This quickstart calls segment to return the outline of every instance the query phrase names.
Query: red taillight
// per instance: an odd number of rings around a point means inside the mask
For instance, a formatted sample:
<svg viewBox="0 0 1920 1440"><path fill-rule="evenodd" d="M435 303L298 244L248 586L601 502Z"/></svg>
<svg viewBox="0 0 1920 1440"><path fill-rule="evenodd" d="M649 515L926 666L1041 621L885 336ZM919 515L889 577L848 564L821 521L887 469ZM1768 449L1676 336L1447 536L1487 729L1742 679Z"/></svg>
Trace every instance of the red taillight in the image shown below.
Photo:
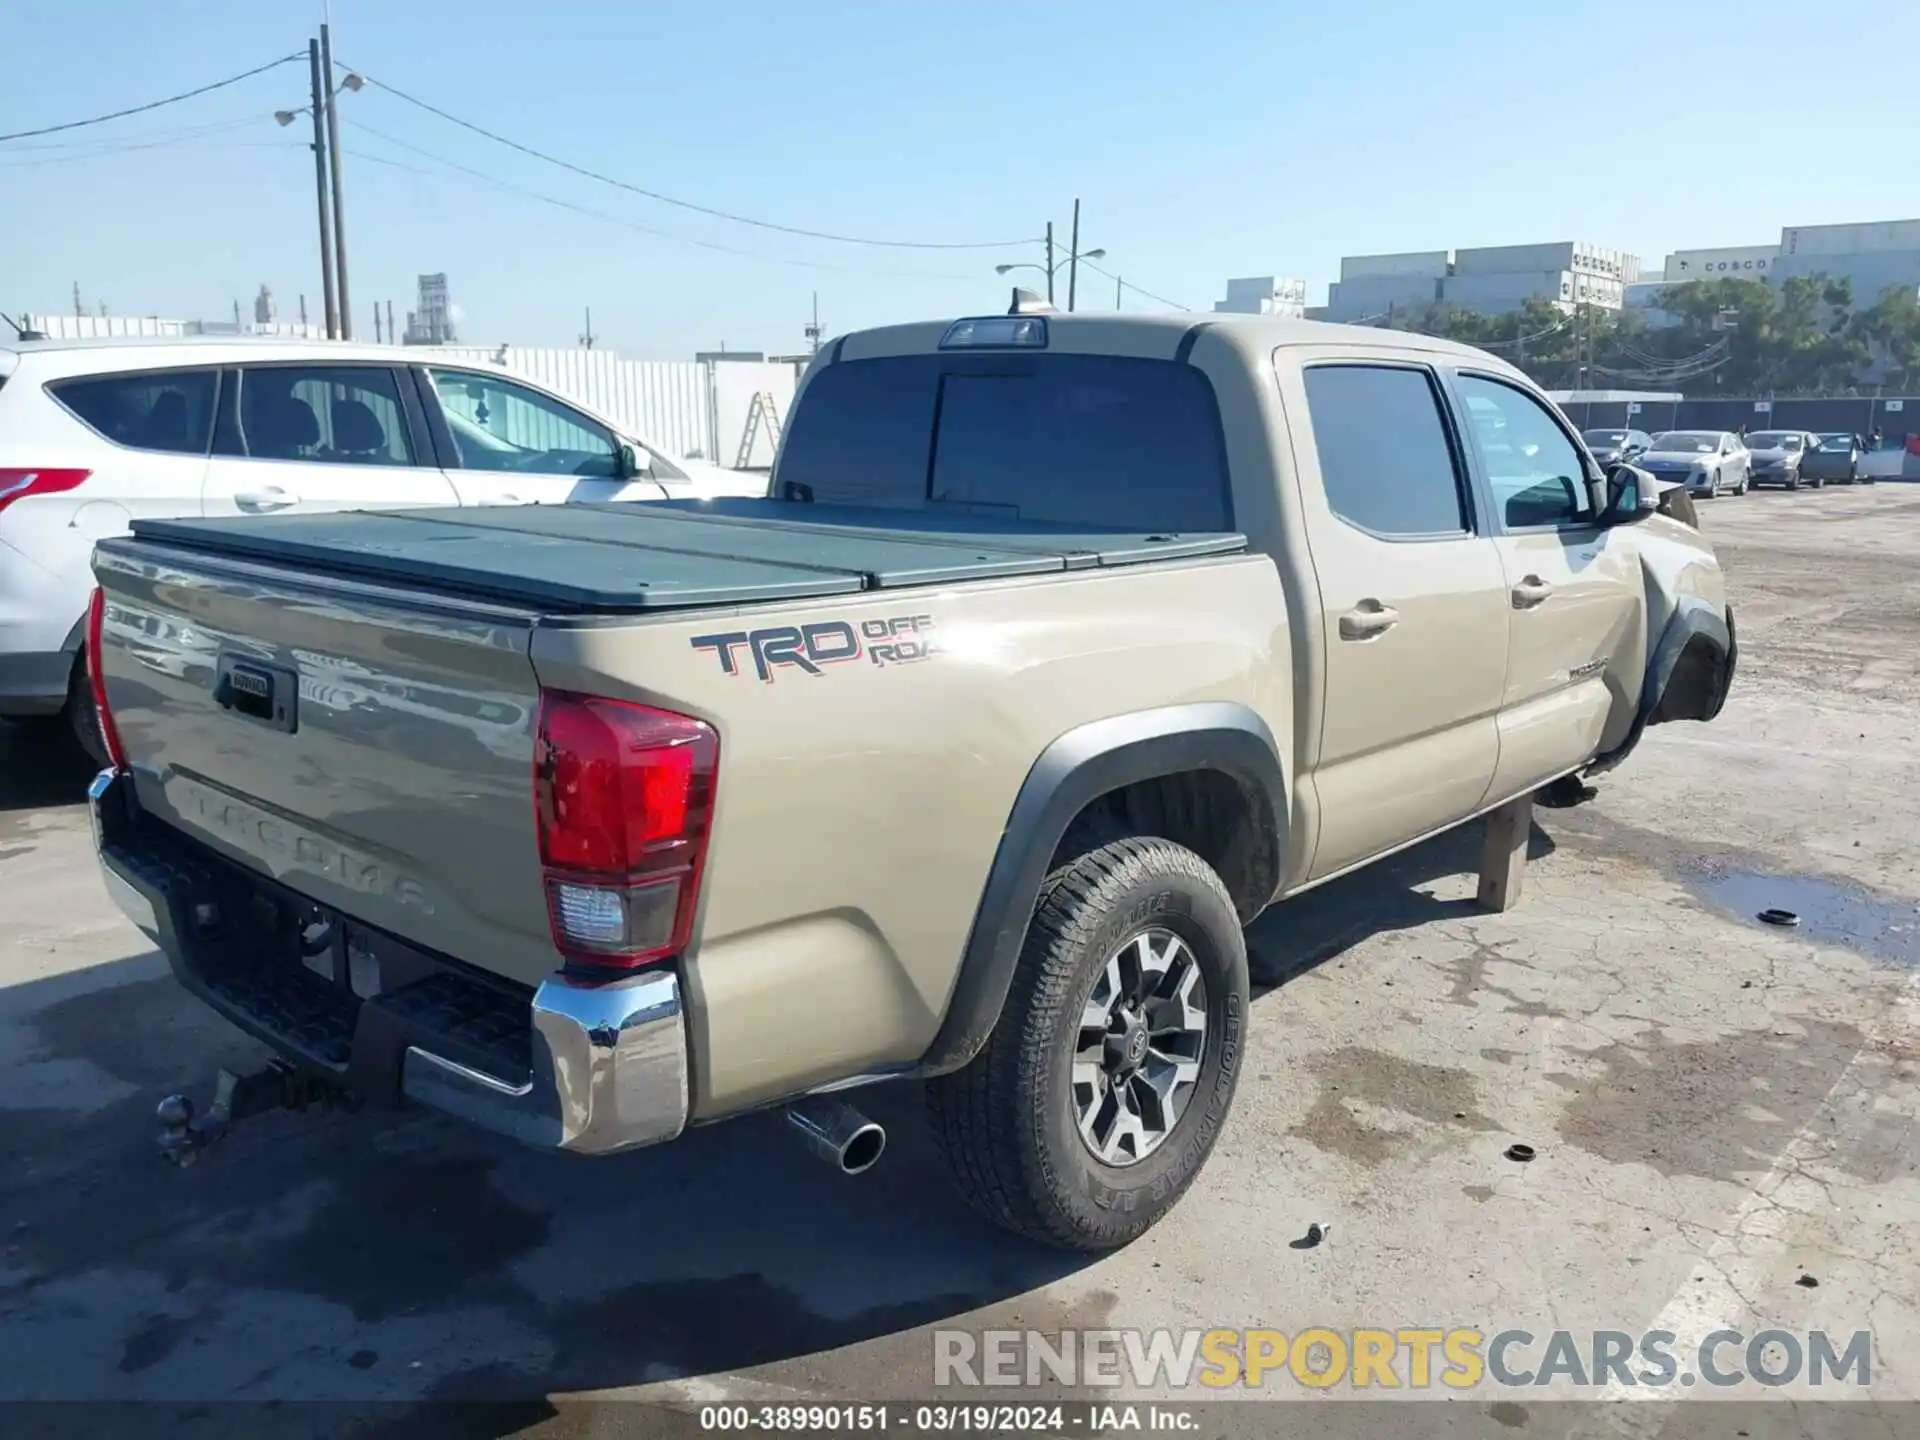
<svg viewBox="0 0 1920 1440"><path fill-rule="evenodd" d="M689 717L627 702L548 691L542 697L535 757L536 822L554 941L564 955L583 963L631 968L679 952L689 940L713 806L719 742L711 726Z"/></svg>
<svg viewBox="0 0 1920 1440"><path fill-rule="evenodd" d="M102 662L102 641L105 606L104 590L96 586L92 594L87 621L86 648L89 682L101 739L113 768L120 770L127 768L126 756L108 705Z"/></svg>
<svg viewBox="0 0 1920 1440"><path fill-rule="evenodd" d="M14 502L30 495L54 494L74 490L90 476L90 470L67 468L0 468L0 512Z"/></svg>

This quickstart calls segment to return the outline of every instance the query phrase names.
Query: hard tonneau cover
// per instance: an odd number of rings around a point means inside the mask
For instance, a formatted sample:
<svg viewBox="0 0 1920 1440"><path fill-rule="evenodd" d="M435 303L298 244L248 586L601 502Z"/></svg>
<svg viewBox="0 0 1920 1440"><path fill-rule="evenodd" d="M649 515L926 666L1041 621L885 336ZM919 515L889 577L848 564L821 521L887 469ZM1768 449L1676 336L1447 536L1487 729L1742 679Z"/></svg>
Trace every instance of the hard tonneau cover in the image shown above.
<svg viewBox="0 0 1920 1440"><path fill-rule="evenodd" d="M139 540L352 577L513 602L555 612L627 612L798 598L1231 553L1246 549L1246 537L1235 533L1157 534L1080 530L952 510L869 509L750 498L707 502L661 501L356 512L258 518L133 521L132 532Z"/></svg>

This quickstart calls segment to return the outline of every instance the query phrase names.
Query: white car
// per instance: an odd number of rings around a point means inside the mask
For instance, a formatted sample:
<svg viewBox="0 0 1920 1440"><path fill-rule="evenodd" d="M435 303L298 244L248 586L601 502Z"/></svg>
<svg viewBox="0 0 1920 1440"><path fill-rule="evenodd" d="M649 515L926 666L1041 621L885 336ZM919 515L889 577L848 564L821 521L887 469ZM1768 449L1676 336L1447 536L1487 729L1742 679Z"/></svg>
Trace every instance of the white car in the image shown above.
<svg viewBox="0 0 1920 1440"><path fill-rule="evenodd" d="M1655 436L1650 447L1632 462L1662 480L1685 484L1690 494L1714 499L1725 493L1745 496L1753 480L1753 458L1741 438L1733 432L1709 430L1668 431Z"/></svg>
<svg viewBox="0 0 1920 1440"><path fill-rule="evenodd" d="M383 507L764 495L766 477L668 457L614 423L521 377L490 367L436 361L432 352L332 342L230 339L17 342L0 347L0 718L66 715L89 750L99 747L82 654L93 542L126 531L131 518L243 515Z"/></svg>

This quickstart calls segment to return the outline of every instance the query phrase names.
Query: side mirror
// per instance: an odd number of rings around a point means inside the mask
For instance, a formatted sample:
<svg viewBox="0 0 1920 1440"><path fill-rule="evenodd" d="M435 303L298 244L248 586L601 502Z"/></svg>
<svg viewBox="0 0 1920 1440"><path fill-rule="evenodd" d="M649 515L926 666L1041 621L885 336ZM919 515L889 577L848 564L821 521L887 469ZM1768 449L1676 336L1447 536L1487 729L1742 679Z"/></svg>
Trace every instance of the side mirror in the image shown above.
<svg viewBox="0 0 1920 1440"><path fill-rule="evenodd" d="M651 472L652 458L648 452L628 442L622 442L619 448L618 478L625 480L639 477Z"/></svg>
<svg viewBox="0 0 1920 1440"><path fill-rule="evenodd" d="M1607 468L1606 502L1601 515L1602 522L1609 525L1631 523L1656 510L1659 502L1652 475L1628 463L1621 462Z"/></svg>

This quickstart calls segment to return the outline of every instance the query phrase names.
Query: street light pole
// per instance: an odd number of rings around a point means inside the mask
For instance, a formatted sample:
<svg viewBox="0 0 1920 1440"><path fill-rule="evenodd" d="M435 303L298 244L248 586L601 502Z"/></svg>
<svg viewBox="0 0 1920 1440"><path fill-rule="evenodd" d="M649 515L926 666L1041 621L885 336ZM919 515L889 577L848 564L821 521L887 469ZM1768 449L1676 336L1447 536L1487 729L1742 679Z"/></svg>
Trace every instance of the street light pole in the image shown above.
<svg viewBox="0 0 1920 1440"><path fill-rule="evenodd" d="M339 127L336 114L329 26L323 23L320 28L320 61L326 130L332 186L335 264L337 272L340 339L352 339L352 327L349 296Z"/></svg>
<svg viewBox="0 0 1920 1440"><path fill-rule="evenodd" d="M1122 282L1119 276L1115 276L1115 305L1116 311L1122 310Z"/></svg>
<svg viewBox="0 0 1920 1440"><path fill-rule="evenodd" d="M1049 220L1046 227L1046 253L1047 299L1050 306L1054 303L1054 277L1055 271L1053 229L1053 222Z"/></svg>
<svg viewBox="0 0 1920 1440"><path fill-rule="evenodd" d="M327 339L336 338L339 314L336 296L332 240L329 211L329 184L323 104L325 88L322 75L320 46L318 41L309 40L309 55L312 89L313 149L316 173L316 189L323 290L323 323Z"/></svg>
<svg viewBox="0 0 1920 1440"><path fill-rule="evenodd" d="M1080 202L1077 197L1074 201L1070 243L1068 311L1072 312L1075 308L1075 303L1077 288L1077 267L1080 256L1078 245Z"/></svg>

